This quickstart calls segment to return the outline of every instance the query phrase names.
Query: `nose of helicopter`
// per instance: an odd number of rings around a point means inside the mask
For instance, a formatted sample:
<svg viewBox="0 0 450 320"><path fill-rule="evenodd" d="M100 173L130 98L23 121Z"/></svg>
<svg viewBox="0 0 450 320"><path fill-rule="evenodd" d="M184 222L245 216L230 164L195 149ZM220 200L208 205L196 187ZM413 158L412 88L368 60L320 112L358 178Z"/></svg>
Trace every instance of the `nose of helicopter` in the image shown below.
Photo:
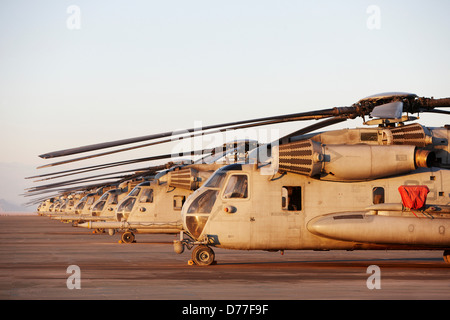
<svg viewBox="0 0 450 320"><path fill-rule="evenodd" d="M202 233L208 219L208 216L194 215L188 215L185 220L185 224L186 230L188 230L191 235L196 239L198 239Z"/></svg>
<svg viewBox="0 0 450 320"><path fill-rule="evenodd" d="M182 213L184 228L186 230L197 240L202 234L206 225L213 207L217 196L218 190L210 190L208 189L204 190L198 189L187 201L183 207Z"/></svg>

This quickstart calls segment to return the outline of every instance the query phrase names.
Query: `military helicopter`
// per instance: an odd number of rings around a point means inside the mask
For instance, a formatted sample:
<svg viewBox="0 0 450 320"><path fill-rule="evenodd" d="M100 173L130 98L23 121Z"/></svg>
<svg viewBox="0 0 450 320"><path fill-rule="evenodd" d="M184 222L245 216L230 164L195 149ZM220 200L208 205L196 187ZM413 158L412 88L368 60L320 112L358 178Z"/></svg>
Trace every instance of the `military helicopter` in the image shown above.
<svg viewBox="0 0 450 320"><path fill-rule="evenodd" d="M92 207L91 212L92 217L96 217L100 220L115 220L115 211L118 205L127 195L134 185L138 184L138 181L134 180L130 180L120 184L118 188L111 189L107 191L94 203Z"/></svg>
<svg viewBox="0 0 450 320"><path fill-rule="evenodd" d="M217 129L224 130L304 120L322 120L257 149L253 155L256 160L253 164L234 164L220 168L184 202L181 212L184 233L174 243L174 251L181 254L185 247L192 250L192 263L208 266L216 259L212 247L245 250L343 250L394 249L444 250L444 260L448 262L450 253L449 220L449 179L448 128L427 128L418 124L404 125L408 121L418 120L411 114L423 112L450 114L450 112L436 108L450 107L450 98L439 99L419 97L410 93L384 93L365 98L349 106L234 122L206 127L202 130ZM51 158L165 137L175 132L166 132L158 134L69 149L43 154L41 158ZM366 125L379 125L374 127L318 132L311 132L360 116Z"/></svg>
<svg viewBox="0 0 450 320"><path fill-rule="evenodd" d="M98 222L85 222L77 226L94 229L108 229L110 234L114 234L115 230L123 232L121 242L126 243L131 243L135 241L135 233L172 233L176 234L182 231L181 217L180 213L183 204L192 192L204 183L215 170L227 164L245 160L246 153L258 146L257 141L244 140L246 141L235 141L224 145L220 152L216 147L214 153L193 162L189 161L183 161L177 165L158 173L155 178L137 185L119 205L116 211L116 221Z"/></svg>
<svg viewBox="0 0 450 320"><path fill-rule="evenodd" d="M53 203L55 200L53 197L52 198L48 198L42 201L37 208L37 211L40 216L45 215L48 211L49 213L49 208Z"/></svg>
<svg viewBox="0 0 450 320"><path fill-rule="evenodd" d="M426 100L412 94L390 93L372 96L358 102L353 109L374 105L369 115L377 118L364 123L380 125L377 127L328 131L314 134L290 135L271 145L272 155L253 164L235 164L224 167L216 171L212 177L187 200L182 210L183 227L189 238L174 241L174 252L182 253L186 245L189 249L194 246L191 263L199 265L211 265L216 257L211 247L245 250L386 250L391 249L444 250L444 261L450 264L450 213L449 128L427 128L416 123L404 125L411 117L402 115L406 107L424 107L434 104L441 106L450 106L450 99Z"/></svg>

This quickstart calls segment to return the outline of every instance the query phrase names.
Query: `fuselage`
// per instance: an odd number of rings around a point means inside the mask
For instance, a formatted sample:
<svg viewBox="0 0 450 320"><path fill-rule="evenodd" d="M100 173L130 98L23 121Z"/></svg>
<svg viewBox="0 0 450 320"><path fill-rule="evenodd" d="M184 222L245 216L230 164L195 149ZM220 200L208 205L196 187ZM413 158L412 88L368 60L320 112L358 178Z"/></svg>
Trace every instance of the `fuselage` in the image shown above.
<svg viewBox="0 0 450 320"><path fill-rule="evenodd" d="M450 173L447 169L431 168L421 168L410 173L392 177L367 181L347 182L325 181L291 173L264 175L253 165L235 165L218 170L210 180L190 197L182 209L184 227L195 240L206 240L211 245L232 249L262 250L309 249L319 250L342 249L428 248L429 249L450 247L450 220L447 215L436 214L432 217L421 216L417 217L414 212L404 211L384 213L384 217L389 216L401 216L405 230L397 230L399 239L386 243L376 243L364 241L334 239L329 236L324 236L309 226L313 219L331 214L344 213L354 217L356 213L363 217L371 215L383 216L382 212L372 212L366 208L382 203L402 204L398 187L402 185L426 185L430 191L427 198L427 204L444 205L449 204L450 182ZM410 225L425 224L435 224L438 241L431 237L429 242L412 241L402 243L402 234L412 233ZM358 228L359 221L348 218L349 228ZM375 226L383 233L383 226Z"/></svg>

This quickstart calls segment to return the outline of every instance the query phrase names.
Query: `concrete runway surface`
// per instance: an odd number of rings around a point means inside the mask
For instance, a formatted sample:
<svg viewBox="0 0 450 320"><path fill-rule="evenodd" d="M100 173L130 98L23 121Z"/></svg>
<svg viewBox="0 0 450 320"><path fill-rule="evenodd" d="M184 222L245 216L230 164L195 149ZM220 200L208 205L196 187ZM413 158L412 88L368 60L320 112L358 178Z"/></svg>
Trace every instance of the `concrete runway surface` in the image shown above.
<svg viewBox="0 0 450 320"><path fill-rule="evenodd" d="M43 300L66 299L109 300L113 299L184 300L288 300L321 299L355 299L359 300L388 299L422 299L445 300L450 299L450 265L444 263L441 251L330 251L326 252L304 251L285 251L284 255L274 252L215 249L217 265L205 267L187 265L191 253L188 249L180 255L173 252L172 241L179 236L136 234L137 242L132 244L119 244L120 235L94 234L88 229L75 228L68 224L35 215L0 216L0 300ZM67 270L70 265L79 266L80 289L69 289L66 282L73 274ZM371 264L379 267L379 289L368 289L367 280L374 272L367 269Z"/></svg>

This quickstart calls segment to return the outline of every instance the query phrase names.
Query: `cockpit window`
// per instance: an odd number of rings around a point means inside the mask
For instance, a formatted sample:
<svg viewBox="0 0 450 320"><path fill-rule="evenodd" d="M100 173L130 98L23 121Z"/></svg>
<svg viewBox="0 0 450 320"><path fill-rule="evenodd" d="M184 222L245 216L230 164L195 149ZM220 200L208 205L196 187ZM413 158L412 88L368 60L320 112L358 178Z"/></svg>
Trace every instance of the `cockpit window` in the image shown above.
<svg viewBox="0 0 450 320"><path fill-rule="evenodd" d="M135 187L129 194L129 196L134 197L136 197L139 193L141 189L139 187Z"/></svg>
<svg viewBox="0 0 450 320"><path fill-rule="evenodd" d="M99 201L102 201L107 199L110 193L107 192L105 193L100 197Z"/></svg>
<svg viewBox="0 0 450 320"><path fill-rule="evenodd" d="M241 175L243 174L235 175L237 174L233 175L229 178L228 183L224 191L223 197L226 198L247 198L248 196L248 180L247 175Z"/></svg>
<svg viewBox="0 0 450 320"><path fill-rule="evenodd" d="M92 210L95 211L102 211L104 207L105 203L105 202L103 199L102 201L98 201L95 205Z"/></svg>
<svg viewBox="0 0 450 320"><path fill-rule="evenodd" d="M213 188L221 188L226 176L226 172L222 171L217 171L216 173L212 175L210 179L206 182L204 186L206 187Z"/></svg>
<svg viewBox="0 0 450 320"><path fill-rule="evenodd" d="M118 212L124 211L122 212L131 212L132 208L136 199L137 198L131 197L122 202L118 209L117 208Z"/></svg>
<svg viewBox="0 0 450 320"><path fill-rule="evenodd" d="M217 170L206 182L204 186L206 187L213 188L221 188L225 179L227 171L234 170L242 170L242 165L240 164L232 164L223 167Z"/></svg>
<svg viewBox="0 0 450 320"><path fill-rule="evenodd" d="M192 203L187 211L187 213L205 213L209 214L211 211L215 202L217 195L218 191L216 190L206 190L206 191L197 197Z"/></svg>
<svg viewBox="0 0 450 320"><path fill-rule="evenodd" d="M86 203L86 199L85 198L83 202L83 198L82 201L81 201L77 204L76 209L82 210L84 207Z"/></svg>
<svg viewBox="0 0 450 320"><path fill-rule="evenodd" d="M139 199L139 202L142 203L152 203L153 201L153 189L148 188L144 188L146 189L143 189L142 193Z"/></svg>

